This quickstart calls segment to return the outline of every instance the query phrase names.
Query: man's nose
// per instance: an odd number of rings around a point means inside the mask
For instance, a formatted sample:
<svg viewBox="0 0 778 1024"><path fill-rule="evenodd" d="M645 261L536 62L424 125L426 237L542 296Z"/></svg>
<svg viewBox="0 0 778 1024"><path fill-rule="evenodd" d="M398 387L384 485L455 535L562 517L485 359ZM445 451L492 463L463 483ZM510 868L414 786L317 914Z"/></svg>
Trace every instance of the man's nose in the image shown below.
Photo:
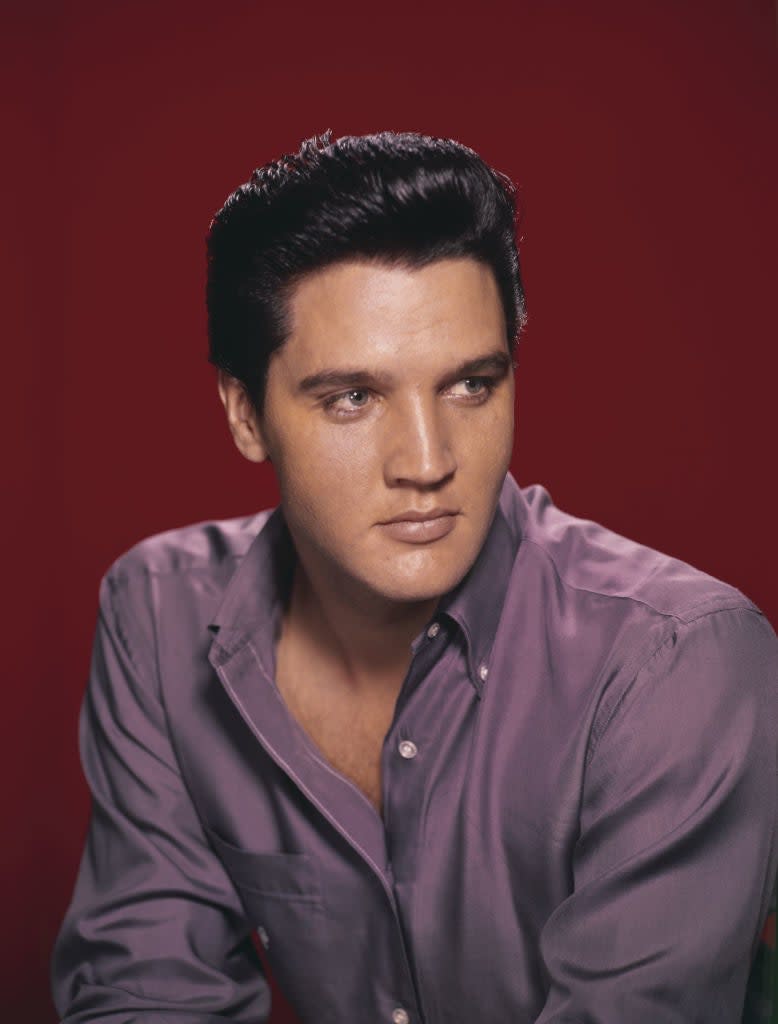
<svg viewBox="0 0 778 1024"><path fill-rule="evenodd" d="M457 468L444 412L438 408L434 398L421 395L416 395L399 405L387 421L385 472L387 485L409 484L428 487L439 483L451 476Z"/></svg>

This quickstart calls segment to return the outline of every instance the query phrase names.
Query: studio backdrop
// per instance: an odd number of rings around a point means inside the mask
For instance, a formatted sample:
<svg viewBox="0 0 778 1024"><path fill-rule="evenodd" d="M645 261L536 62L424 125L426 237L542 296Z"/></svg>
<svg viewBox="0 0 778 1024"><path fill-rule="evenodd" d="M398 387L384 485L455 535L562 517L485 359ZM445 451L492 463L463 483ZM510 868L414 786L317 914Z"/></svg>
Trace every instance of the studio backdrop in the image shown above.
<svg viewBox="0 0 778 1024"><path fill-rule="evenodd" d="M614 0L482 3L459 9L443 4L296 3L97 2L36 3L31 14L5 5L4 63L14 80L3 92L11 139L5 160L3 279L5 284L4 491L8 605L2 751L4 796L2 984L4 1011L21 1024L52 1024L56 1018L47 987L50 948L70 897L88 820L89 798L78 760L77 717L88 670L100 577L116 556L149 533L192 522L251 513L279 500L271 468L243 461L232 443L206 354L204 238L213 212L252 169L330 128L334 136L391 129L449 136L469 145L516 182L521 215L519 242L530 319L518 347L514 474L521 484L543 483L559 507L667 552L741 588L778 624L776 437L776 95L775 10L763 0L669 0L635 5ZM276 989L274 1024L293 1020Z"/></svg>

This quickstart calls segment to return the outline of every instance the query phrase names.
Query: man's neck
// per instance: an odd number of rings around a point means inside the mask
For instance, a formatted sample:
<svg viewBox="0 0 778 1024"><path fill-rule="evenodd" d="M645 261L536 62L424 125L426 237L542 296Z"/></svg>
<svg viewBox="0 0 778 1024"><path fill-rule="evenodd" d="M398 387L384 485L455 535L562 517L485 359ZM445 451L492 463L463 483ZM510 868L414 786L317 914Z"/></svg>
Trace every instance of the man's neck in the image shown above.
<svg viewBox="0 0 778 1024"><path fill-rule="evenodd" d="M321 578L312 578L297 559L284 625L289 634L337 673L356 695L361 691L399 686L404 678L411 658L411 643L434 613L440 598L405 604L383 602L379 599L353 600L341 587L329 584Z"/></svg>

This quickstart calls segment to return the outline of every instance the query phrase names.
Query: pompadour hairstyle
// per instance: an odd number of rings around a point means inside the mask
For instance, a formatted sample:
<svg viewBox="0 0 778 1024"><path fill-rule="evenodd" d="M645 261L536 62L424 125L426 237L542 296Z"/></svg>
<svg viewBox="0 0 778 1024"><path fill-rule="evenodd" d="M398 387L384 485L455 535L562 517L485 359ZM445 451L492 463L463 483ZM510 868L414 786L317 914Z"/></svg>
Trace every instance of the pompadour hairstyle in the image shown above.
<svg viewBox="0 0 778 1024"><path fill-rule="evenodd" d="M470 256L492 268L504 309L507 347L512 354L527 316L515 238L517 193L509 177L490 167L474 150L454 140L407 132L386 131L362 136L344 136L330 142L331 131L303 140L298 150L256 169L248 181L237 188L214 216L207 237L207 307L210 362L241 381L257 414L262 415L268 368L272 354L283 345L289 334L288 298L295 283L307 273L339 261L356 259L415 269L442 258Z"/></svg>

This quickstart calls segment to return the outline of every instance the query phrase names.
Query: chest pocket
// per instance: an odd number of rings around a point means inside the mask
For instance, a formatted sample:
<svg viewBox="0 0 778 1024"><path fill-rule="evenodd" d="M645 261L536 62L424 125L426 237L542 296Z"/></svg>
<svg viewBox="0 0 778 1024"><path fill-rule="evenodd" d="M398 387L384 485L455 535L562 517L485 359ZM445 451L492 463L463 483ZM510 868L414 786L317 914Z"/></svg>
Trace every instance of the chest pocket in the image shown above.
<svg viewBox="0 0 778 1024"><path fill-rule="evenodd" d="M336 1024L329 991L332 974L327 968L327 951L333 946L322 902L318 862L307 853L255 852L236 847L206 827L206 834L240 896L247 920L259 935L274 977L295 1011L303 1019L316 1019L324 1024Z"/></svg>
<svg viewBox="0 0 778 1024"><path fill-rule="evenodd" d="M307 854L279 852L253 852L234 846L206 826L206 832L212 845L239 892L253 893L259 896L321 904L321 890L316 861Z"/></svg>

